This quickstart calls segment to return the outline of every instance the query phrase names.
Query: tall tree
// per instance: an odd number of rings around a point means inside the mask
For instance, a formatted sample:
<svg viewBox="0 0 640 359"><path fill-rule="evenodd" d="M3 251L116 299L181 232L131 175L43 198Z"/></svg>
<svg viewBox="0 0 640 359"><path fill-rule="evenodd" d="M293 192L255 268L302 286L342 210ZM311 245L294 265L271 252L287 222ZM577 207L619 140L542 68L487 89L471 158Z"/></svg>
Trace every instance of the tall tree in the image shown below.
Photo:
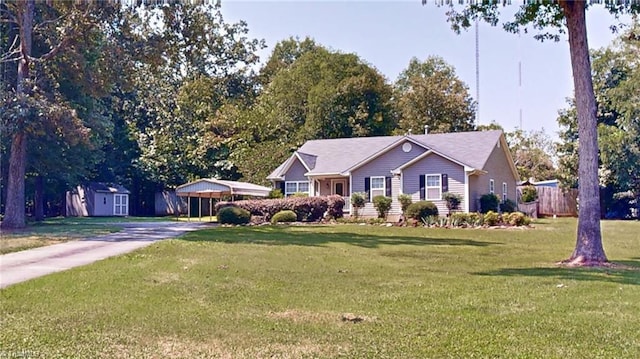
<svg viewBox="0 0 640 359"><path fill-rule="evenodd" d="M275 48L290 49L283 53L274 51L279 60L270 60L266 63L279 63L281 68L272 76L270 83L263 85L263 89L255 104L242 108L226 108L224 116L235 129L232 158L244 179L260 183L266 181L266 177L280 161L308 139L388 135L395 126L395 115L391 104L392 90L380 73L355 55L330 51L307 40L297 45L290 39ZM280 61L279 58L289 59L294 58L293 62Z"/></svg>
<svg viewBox="0 0 640 359"><path fill-rule="evenodd" d="M573 73L575 98L578 121L578 135L580 142L578 151L579 163L578 167L580 202L576 244L574 251L565 262L572 265L603 265L608 261L603 249L600 225L600 206L598 176L598 158L596 104L592 83L585 14L588 6L587 1L573 0L545 0L533 2L525 2L518 10L513 21L503 24L506 30L516 32L528 25L543 32L535 36L540 40L549 39L559 40L559 34L544 30L552 27L559 32L568 34L571 64ZM469 28L472 20L480 18L495 26L499 21L499 11L497 2L479 3L472 1L461 12L452 7L447 16L454 30L458 31L462 28ZM606 5L608 10L616 14L627 12L637 13L640 9L640 4L635 2L608 2Z"/></svg>
<svg viewBox="0 0 640 359"><path fill-rule="evenodd" d="M628 214L629 207L616 200L613 196L624 196L629 193L632 199L638 199L640 195L640 159L640 125L638 121L640 104L638 93L640 89L640 69L638 71L640 42L636 36L640 31L639 23L635 23L618 38L614 46L604 49L592 51L593 76L594 86L598 108L597 115L599 139L600 159L599 165L600 185L606 189L602 192L603 215L623 217ZM569 108L562 111L558 119L562 128L561 137L563 141L558 148L562 151L561 170L563 184L567 186L577 186L577 179L575 175L577 164L577 121L574 102L570 101Z"/></svg>
<svg viewBox="0 0 640 359"><path fill-rule="evenodd" d="M9 42L10 46L0 56L2 60L17 64L15 86L10 89L12 93L3 104L2 125L10 134L11 140L7 186L7 199L4 219L1 225L5 228L20 228L25 226L25 179L27 159L27 143L30 136L37 132L42 123L48 121L58 121L74 117L74 112L65 102L59 103L56 94L41 87L37 75L48 75L42 72L43 68L50 65L53 60L66 50L73 47L74 43L82 36L89 34L101 12L96 10L95 4L90 2L79 2L37 3L33 0L22 0L14 2L3 2L0 9L0 21L9 24L11 29L15 29ZM76 126L74 130L83 130Z"/></svg>
<svg viewBox="0 0 640 359"><path fill-rule="evenodd" d="M136 60L137 70L133 81L136 91L130 100L137 104L137 109L126 114L131 126L135 130L140 150L139 167L155 181L171 187L199 177L238 177L228 160L229 150L224 146L223 139L209 133L211 123L215 121L217 111L226 103L251 103L257 92L256 77L251 67L259 60L255 53L264 43L247 37L248 29L245 22L228 23L223 20L219 4L210 3L194 4L187 2L178 2L169 6L161 5L153 12L134 14L134 30L130 37L140 33L143 38L151 38L157 46L148 49L148 53Z"/></svg>
<svg viewBox="0 0 640 359"><path fill-rule="evenodd" d="M395 84L395 96L399 117L398 127L395 132L400 133L408 132L421 133L427 125L429 131L439 133L465 131L474 130L475 104L469 93L468 86L458 78L453 67L439 57L429 57L422 63L416 58L412 58L407 68L400 75Z"/></svg>

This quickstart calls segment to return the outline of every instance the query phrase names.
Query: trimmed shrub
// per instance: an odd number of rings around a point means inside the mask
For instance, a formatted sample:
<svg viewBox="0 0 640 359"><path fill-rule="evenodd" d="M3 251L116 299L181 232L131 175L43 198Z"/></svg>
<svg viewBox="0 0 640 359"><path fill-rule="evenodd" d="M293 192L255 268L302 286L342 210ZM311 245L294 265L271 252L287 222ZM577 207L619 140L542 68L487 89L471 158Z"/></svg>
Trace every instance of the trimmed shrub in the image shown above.
<svg viewBox="0 0 640 359"><path fill-rule="evenodd" d="M480 199L481 213L485 214L486 213L490 211L497 212L498 212L499 200L499 199L495 194L489 193L488 194L482 195Z"/></svg>
<svg viewBox="0 0 640 359"><path fill-rule="evenodd" d="M405 214L407 209L412 203L412 198L410 195L406 194L400 194L397 198L401 206L401 210L403 215Z"/></svg>
<svg viewBox="0 0 640 359"><path fill-rule="evenodd" d="M460 209L459 208L459 207L462 201L462 196L454 193L448 192L446 192L442 194L442 198L446 203L447 208L450 215L452 210Z"/></svg>
<svg viewBox="0 0 640 359"><path fill-rule="evenodd" d="M503 213L509 213L514 212L517 210L516 205L512 200L508 199L507 200L501 203L500 204L500 211Z"/></svg>
<svg viewBox="0 0 640 359"><path fill-rule="evenodd" d="M391 208L392 203L392 199L388 197L382 195L378 195L373 198L373 204L376 209L378 213L378 218L386 219L389 211Z"/></svg>
<svg viewBox="0 0 640 359"><path fill-rule="evenodd" d="M521 192L521 196L520 199L522 203L534 202L538 197L537 190L535 186L533 186L529 185L522 188Z"/></svg>
<svg viewBox="0 0 640 359"><path fill-rule="evenodd" d="M438 210L436 206L433 202L427 201L420 201L410 204L406 211L406 216L412 219L420 221L425 218L433 216L438 216Z"/></svg>
<svg viewBox="0 0 640 359"><path fill-rule="evenodd" d="M297 220L297 216L295 212L290 210L285 210L277 212L272 218L271 221L273 223L289 223L294 222Z"/></svg>
<svg viewBox="0 0 640 359"><path fill-rule="evenodd" d="M353 213L355 217L358 217L359 213L359 209L364 207L366 202L366 193L360 192L355 192L351 194L351 205L353 209Z"/></svg>
<svg viewBox="0 0 640 359"><path fill-rule="evenodd" d="M273 216L278 212L284 210L291 210L296 213L298 221L317 221L322 219L328 208L328 197L288 197L281 199L273 199L251 200L232 202L218 202L215 206L216 212L227 206L235 206L249 211L251 215L255 216L264 217L266 221L270 221ZM339 207L339 201L334 204ZM335 209L336 213L339 210Z"/></svg>
<svg viewBox="0 0 640 359"><path fill-rule="evenodd" d="M242 208L237 207L233 206L227 206L220 209L217 213L218 222L222 224L246 224L250 222L251 216L250 212Z"/></svg>
<svg viewBox="0 0 640 359"><path fill-rule="evenodd" d="M267 199L275 199L284 198L284 194L282 192L279 188L275 188L270 191L267 197Z"/></svg>
<svg viewBox="0 0 640 359"><path fill-rule="evenodd" d="M484 214L484 224L488 225L489 226L494 226L499 224L500 222L500 215L497 213L493 211L488 211L488 212Z"/></svg>
<svg viewBox="0 0 640 359"><path fill-rule="evenodd" d="M345 201L343 197L339 195L332 195L327 197L327 210L326 214L328 218L333 219L343 218L343 212Z"/></svg>
<svg viewBox="0 0 640 359"><path fill-rule="evenodd" d="M503 216L503 217L508 224L515 226L525 226L530 224L531 220L529 217L524 214L520 212L513 212L508 214Z"/></svg>

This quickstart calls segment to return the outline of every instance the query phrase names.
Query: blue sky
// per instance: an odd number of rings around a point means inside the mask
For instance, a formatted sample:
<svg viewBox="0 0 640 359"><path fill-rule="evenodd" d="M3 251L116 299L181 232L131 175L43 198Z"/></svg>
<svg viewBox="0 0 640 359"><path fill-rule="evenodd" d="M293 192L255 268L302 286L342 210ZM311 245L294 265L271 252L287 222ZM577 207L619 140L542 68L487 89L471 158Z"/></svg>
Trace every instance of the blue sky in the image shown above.
<svg viewBox="0 0 640 359"><path fill-rule="evenodd" d="M265 40L268 47L260 53L262 61L266 61L276 43L291 36L303 38L309 36L328 48L346 53L354 53L377 69L390 81L394 81L413 56L423 60L432 55L440 56L455 68L458 75L469 87L472 96L476 98L475 71L475 32L473 28L456 36L446 21L446 7L439 7L431 0L424 7L419 0L401 1L257 1L222 0L222 11L226 21L246 20L251 36ZM482 22L479 29L480 49L480 125L494 121L502 125L508 132L520 127L520 109L522 109L522 128L527 131L543 129L554 138L559 129L556 121L558 110L566 107L566 98L572 95L573 87L568 44L566 35L558 42L534 40L532 34L515 35L504 31L500 26L494 28ZM589 9L587 15L589 45L592 49L608 46L616 36L608 28L616 20L601 6L596 5ZM513 5L503 9L503 19L510 19L517 7ZM522 64L522 86L518 85L518 62Z"/></svg>

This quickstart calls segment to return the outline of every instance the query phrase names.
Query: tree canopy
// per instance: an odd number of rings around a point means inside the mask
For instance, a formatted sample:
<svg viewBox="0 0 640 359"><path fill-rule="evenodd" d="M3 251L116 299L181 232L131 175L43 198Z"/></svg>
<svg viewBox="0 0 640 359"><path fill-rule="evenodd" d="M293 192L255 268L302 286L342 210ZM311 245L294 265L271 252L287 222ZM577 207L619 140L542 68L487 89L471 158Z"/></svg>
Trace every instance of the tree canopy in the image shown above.
<svg viewBox="0 0 640 359"><path fill-rule="evenodd" d="M400 75L395 84L395 95L399 121L395 133L422 133L427 125L430 132L439 133L467 131L474 129L474 124L476 105L469 93L468 86L458 78L453 67L445 62L443 58L431 56L422 62L415 58L411 59L409 65Z"/></svg>

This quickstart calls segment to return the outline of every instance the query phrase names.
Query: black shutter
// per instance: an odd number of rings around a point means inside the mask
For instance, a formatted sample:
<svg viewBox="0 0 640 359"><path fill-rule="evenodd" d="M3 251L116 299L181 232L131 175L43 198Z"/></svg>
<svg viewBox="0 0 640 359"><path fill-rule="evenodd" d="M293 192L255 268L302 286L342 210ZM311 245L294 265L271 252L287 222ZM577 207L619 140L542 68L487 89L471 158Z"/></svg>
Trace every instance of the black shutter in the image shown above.
<svg viewBox="0 0 640 359"><path fill-rule="evenodd" d="M448 175L446 174L442 174L441 177L441 181L442 193L447 192L449 191L448 184Z"/></svg>
<svg viewBox="0 0 640 359"><path fill-rule="evenodd" d="M365 197L366 202L370 202L370 177L365 177L364 182L365 180L364 186L365 187L366 199Z"/></svg>
<svg viewBox="0 0 640 359"><path fill-rule="evenodd" d="M386 177L385 180L385 196L388 197L392 197L392 178L390 177Z"/></svg>
<svg viewBox="0 0 640 359"><path fill-rule="evenodd" d="M420 175L419 178L420 194L420 198L421 200L425 200L426 196L425 187L426 183L425 179L425 175Z"/></svg>
<svg viewBox="0 0 640 359"><path fill-rule="evenodd" d="M279 182L279 186L281 191L284 196L285 192L285 182L283 181L281 182Z"/></svg>

